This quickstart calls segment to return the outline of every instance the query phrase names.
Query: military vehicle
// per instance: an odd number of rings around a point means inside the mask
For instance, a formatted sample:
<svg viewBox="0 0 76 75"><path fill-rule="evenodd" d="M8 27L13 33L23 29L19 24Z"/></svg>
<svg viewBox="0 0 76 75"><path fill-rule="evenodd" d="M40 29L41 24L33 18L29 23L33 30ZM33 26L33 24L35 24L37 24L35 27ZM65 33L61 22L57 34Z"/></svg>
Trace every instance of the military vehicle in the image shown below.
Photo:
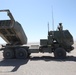
<svg viewBox="0 0 76 75"><path fill-rule="evenodd" d="M0 36L8 43L4 46L2 46L2 48L0 50L3 50L3 55L5 59L11 59L13 58L22 59L26 58L25 59L32 53L37 53L41 52L43 53L47 52L50 53L54 53L55 58L61 58L61 59L66 57L67 52L69 52L73 50L75 48L72 46L74 42L73 43L73 38L69 31L67 30L63 30L63 28L59 29L58 27L58 30L50 31L48 31L48 35L47 39L40 39L40 45L34 45L28 46L27 43L27 38L26 34L25 34L23 29L20 23L16 21L15 20L12 15L10 11L8 10L0 10L0 12L7 12L8 17L9 15L10 20L0 20Z"/></svg>

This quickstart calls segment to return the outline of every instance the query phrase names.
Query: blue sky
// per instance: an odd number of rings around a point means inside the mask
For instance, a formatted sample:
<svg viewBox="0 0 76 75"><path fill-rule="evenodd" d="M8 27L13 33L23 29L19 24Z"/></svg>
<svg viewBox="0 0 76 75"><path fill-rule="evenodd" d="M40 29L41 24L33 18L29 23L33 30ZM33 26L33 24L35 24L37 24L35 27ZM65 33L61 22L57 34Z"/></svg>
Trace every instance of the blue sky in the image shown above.
<svg viewBox="0 0 76 75"><path fill-rule="evenodd" d="M46 39L47 37L47 29L48 31L47 26L47 25L49 21L50 29L51 31L52 29L52 6L53 6L54 22L54 28L56 31L56 26L57 28L59 22L62 22L63 24L64 29L68 29L71 33L73 36L75 40L76 38L76 31L75 33L76 29L76 0L0 0L0 10L3 9L9 9L12 13L16 21L19 21L17 22L21 23L22 26L28 38L28 42L39 42L41 38L42 39ZM0 13L0 20L3 19L9 18L5 16L7 15L5 14L4 14ZM4 43L4 42L1 38L0 41L1 39L0 43Z"/></svg>

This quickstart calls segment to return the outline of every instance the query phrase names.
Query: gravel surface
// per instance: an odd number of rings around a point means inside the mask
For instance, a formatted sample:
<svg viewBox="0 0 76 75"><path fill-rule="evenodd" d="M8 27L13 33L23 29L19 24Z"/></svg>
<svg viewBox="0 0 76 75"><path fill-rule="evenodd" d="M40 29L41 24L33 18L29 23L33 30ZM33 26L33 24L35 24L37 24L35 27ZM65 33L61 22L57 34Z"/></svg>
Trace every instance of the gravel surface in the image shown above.
<svg viewBox="0 0 76 75"><path fill-rule="evenodd" d="M44 54L40 53L31 54L29 59L25 60L23 59L19 60L21 59L12 59L4 60L2 54L2 50L0 53L0 75L22 75L20 74L25 75L76 75L76 44L74 44L75 49L70 53L67 54L67 58L63 60L59 60L54 58L53 54L45 53Z"/></svg>

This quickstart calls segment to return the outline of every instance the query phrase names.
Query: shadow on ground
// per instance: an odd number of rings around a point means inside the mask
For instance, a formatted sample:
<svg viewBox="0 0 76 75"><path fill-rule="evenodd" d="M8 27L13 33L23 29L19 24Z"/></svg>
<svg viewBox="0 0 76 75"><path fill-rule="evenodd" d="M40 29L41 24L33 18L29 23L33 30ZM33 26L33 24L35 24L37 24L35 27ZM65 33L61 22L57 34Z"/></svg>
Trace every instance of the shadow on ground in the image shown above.
<svg viewBox="0 0 76 75"><path fill-rule="evenodd" d="M68 61L72 61L76 62L76 57L74 56L67 56L67 58L65 59L57 59L53 57L49 56L44 56L40 57L31 57L25 60L26 59L5 59L0 61L0 65L1 67L4 66L8 66L6 67L13 66L14 66L14 70L13 68L10 72L14 72L18 70L21 65L27 64L29 60L32 61L38 61L43 60L47 62L50 61L63 62Z"/></svg>
<svg viewBox="0 0 76 75"><path fill-rule="evenodd" d="M76 62L76 57L74 56L68 56L64 59L57 59L53 57L49 56L43 56L41 57L30 57L30 60L33 61L37 61L41 60L48 61L56 61L63 62L68 61L72 61Z"/></svg>
<svg viewBox="0 0 76 75"><path fill-rule="evenodd" d="M0 66L9 66L7 67L12 66L14 66L14 69L11 70L11 72L14 72L18 70L21 65L27 64L27 63L29 59L24 60L26 59L5 59L0 61Z"/></svg>

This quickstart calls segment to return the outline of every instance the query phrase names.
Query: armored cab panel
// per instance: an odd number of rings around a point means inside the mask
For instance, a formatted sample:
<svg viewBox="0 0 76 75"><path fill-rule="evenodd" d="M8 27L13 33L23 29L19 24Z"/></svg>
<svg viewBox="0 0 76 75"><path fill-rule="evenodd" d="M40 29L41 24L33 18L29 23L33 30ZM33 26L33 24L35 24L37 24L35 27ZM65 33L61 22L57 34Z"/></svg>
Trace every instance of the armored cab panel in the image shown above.
<svg viewBox="0 0 76 75"><path fill-rule="evenodd" d="M70 46L74 44L73 38L69 31L67 30L64 30L60 31L54 31L54 40L55 38L58 42L58 43L68 46Z"/></svg>
<svg viewBox="0 0 76 75"><path fill-rule="evenodd" d="M15 21L13 24L11 20L0 20L0 36L9 44L20 44L20 45L28 43L27 42L27 38L23 30L23 29L19 23Z"/></svg>
<svg viewBox="0 0 76 75"><path fill-rule="evenodd" d="M65 38L67 38L63 40L66 42L66 44L71 45L73 45L74 44L73 37L68 30L65 30L63 33Z"/></svg>

